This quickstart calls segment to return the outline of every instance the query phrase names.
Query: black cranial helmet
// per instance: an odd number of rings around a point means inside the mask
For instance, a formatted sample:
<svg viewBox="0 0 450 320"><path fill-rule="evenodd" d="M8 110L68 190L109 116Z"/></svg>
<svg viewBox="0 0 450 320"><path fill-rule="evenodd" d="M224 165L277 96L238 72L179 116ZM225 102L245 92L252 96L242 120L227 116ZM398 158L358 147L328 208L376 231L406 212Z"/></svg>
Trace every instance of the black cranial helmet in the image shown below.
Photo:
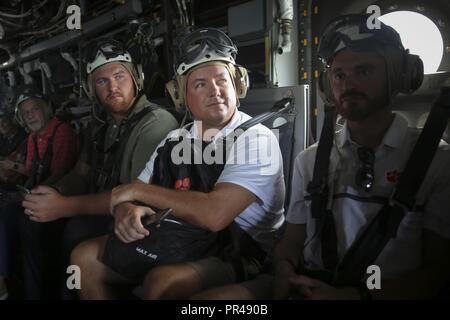
<svg viewBox="0 0 450 320"><path fill-rule="evenodd" d="M349 14L337 18L331 21L326 27L320 40L318 51L318 55L324 64L325 70L331 66L334 57L337 53L346 48L356 51L373 51L381 55L385 59L388 79L389 102L398 93L411 93L420 87L423 80L423 63L419 56L410 54L409 50L405 49L401 41L400 35L391 27L378 20L380 27L369 28L368 24L372 16L365 14ZM319 88L322 95L330 104L333 99L327 76L327 72L321 74L319 81Z"/></svg>
<svg viewBox="0 0 450 320"><path fill-rule="evenodd" d="M384 44L393 46L403 51L405 50L401 41L400 35L391 27L386 25L380 21L380 28L368 29L367 22L370 16L362 14L351 14L339 17L331 21L327 26L321 38L318 50L318 55L324 63L328 63L333 58L336 53L345 48L357 50L361 50L373 48L374 44Z"/></svg>

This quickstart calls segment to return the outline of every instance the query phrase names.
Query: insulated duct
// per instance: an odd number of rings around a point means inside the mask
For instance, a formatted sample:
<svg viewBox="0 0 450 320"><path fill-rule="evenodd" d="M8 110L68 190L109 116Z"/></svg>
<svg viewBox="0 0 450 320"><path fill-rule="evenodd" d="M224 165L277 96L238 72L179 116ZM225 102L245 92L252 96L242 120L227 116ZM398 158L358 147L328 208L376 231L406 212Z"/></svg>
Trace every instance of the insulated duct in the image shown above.
<svg viewBox="0 0 450 320"><path fill-rule="evenodd" d="M97 34L110 28L129 18L129 17L141 14L143 10L142 5L140 0L132 0L128 1L125 1L124 4L92 20L82 24L82 30L72 30L58 35L52 38L48 39L36 44L32 45L25 49L16 56L12 57L7 63L0 64L0 70L8 69L17 65L18 63L33 59L42 54L60 47L69 45L79 40L83 37L90 36L94 34Z"/></svg>
<svg viewBox="0 0 450 320"><path fill-rule="evenodd" d="M19 67L19 71L22 76L24 80L24 82L27 86L28 85L33 83L33 79L25 70L25 68L21 67Z"/></svg>
<svg viewBox="0 0 450 320"><path fill-rule="evenodd" d="M7 71L7 75L8 83L9 87L14 87L16 84L16 80L15 75L13 71Z"/></svg>

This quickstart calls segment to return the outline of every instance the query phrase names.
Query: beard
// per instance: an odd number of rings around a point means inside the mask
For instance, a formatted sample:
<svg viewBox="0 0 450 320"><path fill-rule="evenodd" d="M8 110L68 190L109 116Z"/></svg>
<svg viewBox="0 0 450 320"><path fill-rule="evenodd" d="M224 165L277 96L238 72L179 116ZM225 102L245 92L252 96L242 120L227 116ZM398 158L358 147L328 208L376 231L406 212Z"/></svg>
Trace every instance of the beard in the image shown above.
<svg viewBox="0 0 450 320"><path fill-rule="evenodd" d="M26 124L28 128L31 132L38 132L42 130L45 127L46 123L41 121L34 121L30 123L26 123Z"/></svg>
<svg viewBox="0 0 450 320"><path fill-rule="evenodd" d="M384 110L388 107L388 100L387 95L381 95L371 98L360 92L352 91L350 92L346 92L342 94L339 100L335 100L337 113L341 115L345 119L351 121L359 121L364 120L377 113Z"/></svg>
<svg viewBox="0 0 450 320"><path fill-rule="evenodd" d="M113 97L108 97L104 103L103 101L103 106L110 112L114 114L118 114L126 116L129 112L132 106L134 101L134 97L130 98L125 96L121 94L120 94Z"/></svg>

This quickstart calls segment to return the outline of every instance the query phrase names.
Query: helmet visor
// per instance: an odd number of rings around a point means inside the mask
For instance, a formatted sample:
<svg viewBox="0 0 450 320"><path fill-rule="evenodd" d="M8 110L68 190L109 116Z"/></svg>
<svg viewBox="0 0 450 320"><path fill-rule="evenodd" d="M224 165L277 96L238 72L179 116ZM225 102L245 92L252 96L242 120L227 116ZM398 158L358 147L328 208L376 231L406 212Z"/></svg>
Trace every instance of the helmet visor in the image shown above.
<svg viewBox="0 0 450 320"><path fill-rule="evenodd" d="M183 73L194 66L206 61L221 60L232 62L234 62L237 52L237 48L229 37L219 29L209 28L207 29L200 29L193 32L181 40L175 53L174 65L175 71L179 74Z"/></svg>
<svg viewBox="0 0 450 320"><path fill-rule="evenodd" d="M106 40L96 41L86 47L86 52L85 56L86 66L88 74L100 66L107 63L115 61L122 61L131 62L131 57L127 50L126 50L121 42L115 40L109 39L104 39Z"/></svg>

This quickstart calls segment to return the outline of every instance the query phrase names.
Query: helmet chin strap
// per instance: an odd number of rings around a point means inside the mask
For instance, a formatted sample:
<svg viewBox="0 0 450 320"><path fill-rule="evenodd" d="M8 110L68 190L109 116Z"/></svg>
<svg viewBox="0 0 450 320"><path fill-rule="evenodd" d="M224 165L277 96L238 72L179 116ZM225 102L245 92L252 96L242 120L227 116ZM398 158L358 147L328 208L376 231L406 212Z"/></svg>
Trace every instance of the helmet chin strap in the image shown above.
<svg viewBox="0 0 450 320"><path fill-rule="evenodd" d="M185 125L188 118L192 118L192 114L188 106L186 104L185 111L183 118L181 122L180 127L183 127Z"/></svg>

